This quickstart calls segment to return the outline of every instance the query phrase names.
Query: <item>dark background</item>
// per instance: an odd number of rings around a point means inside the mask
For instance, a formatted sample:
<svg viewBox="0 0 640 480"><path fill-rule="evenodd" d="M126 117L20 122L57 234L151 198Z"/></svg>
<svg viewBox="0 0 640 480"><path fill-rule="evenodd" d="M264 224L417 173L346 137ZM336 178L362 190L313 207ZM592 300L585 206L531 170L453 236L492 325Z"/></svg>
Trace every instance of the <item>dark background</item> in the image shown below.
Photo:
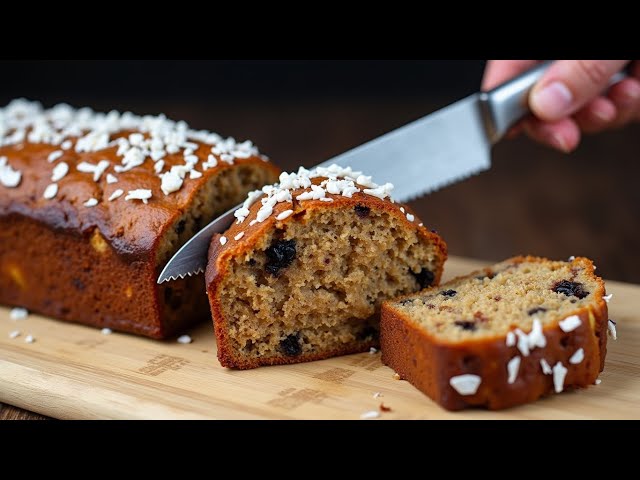
<svg viewBox="0 0 640 480"><path fill-rule="evenodd" d="M163 113L172 118L186 120L193 128L204 128L242 140L249 138L284 169L313 165L476 91L479 87L484 61L143 61L0 61L0 105L20 96L41 101L48 107L60 101L101 110L130 110L138 114ZM635 252L640 242L640 165L640 124L621 130L586 138L576 153L564 155L534 144L525 138L502 142L494 149L492 170L413 202L413 206L428 226L438 229L448 243L451 254L496 261L522 252L562 259L575 254L593 258L601 275L611 279L640 283L640 256Z"/></svg>

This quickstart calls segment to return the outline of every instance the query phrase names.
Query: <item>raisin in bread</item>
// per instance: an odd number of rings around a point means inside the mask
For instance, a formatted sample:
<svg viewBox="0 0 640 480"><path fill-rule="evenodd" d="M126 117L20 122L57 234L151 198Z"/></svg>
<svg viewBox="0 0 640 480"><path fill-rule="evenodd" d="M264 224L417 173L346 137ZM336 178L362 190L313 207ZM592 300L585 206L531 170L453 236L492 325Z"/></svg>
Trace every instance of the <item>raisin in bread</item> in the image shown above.
<svg viewBox="0 0 640 480"><path fill-rule="evenodd" d="M384 303L382 308L381 331L382 361L446 409L457 410L470 406L500 409L532 401L550 393L594 384L604 365L606 350L608 315L603 281L595 275L593 263L584 257L565 262L531 257L516 257L486 269L410 296Z"/></svg>
<svg viewBox="0 0 640 480"><path fill-rule="evenodd" d="M250 142L239 143L208 132L190 130L184 122L173 122L161 116L155 117L112 112L106 115L62 105L46 110L36 102L15 101L0 110L0 304L23 307L55 318L159 338L173 334L198 319L210 318L202 277L192 277L157 286L157 275L175 251L202 226L246 197L247 192L277 180L278 169L264 159Z"/></svg>
<svg viewBox="0 0 640 480"><path fill-rule="evenodd" d="M224 235L217 235L212 239L206 276L209 297L218 345L218 358L223 366L244 369L266 365L295 363L362 351L378 345L379 313L382 301L399 295L416 291L439 282L446 257L446 245L438 235L429 231L405 206L394 203L389 196L392 185L379 186L370 182L372 178L335 166L281 175L279 184L253 193L236 213L237 220Z"/></svg>

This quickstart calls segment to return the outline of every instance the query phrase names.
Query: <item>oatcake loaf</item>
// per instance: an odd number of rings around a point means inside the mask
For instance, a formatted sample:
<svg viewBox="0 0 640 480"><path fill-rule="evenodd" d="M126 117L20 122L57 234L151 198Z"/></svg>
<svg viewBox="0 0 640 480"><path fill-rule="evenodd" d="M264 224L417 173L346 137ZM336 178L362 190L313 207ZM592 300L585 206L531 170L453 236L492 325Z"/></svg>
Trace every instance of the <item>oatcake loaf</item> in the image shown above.
<svg viewBox="0 0 640 480"><path fill-rule="evenodd" d="M19 306L60 319L160 338L167 336L197 319L209 315L202 278L193 277L161 285L156 284L157 274L175 251L196 231L220 213L242 201L247 192L277 179L278 169L266 161L250 142L239 143L205 131L191 131L184 122L173 122L163 117L141 117L126 113L99 114L87 109L75 110L63 104L46 111L36 102L15 101L0 111L0 304Z"/></svg>
<svg viewBox="0 0 640 480"><path fill-rule="evenodd" d="M439 282L446 257L446 245L438 235L429 231L406 207L394 203L388 196L393 185L378 186L370 182L372 178L335 166L308 171L302 168L297 174L281 174L279 184L251 193L244 206L236 212L237 220L223 236L217 235L212 239L206 276L218 347L218 358L223 366L245 369L265 365L295 363L362 351L378 345L379 309L383 300L402 294L416 291Z"/></svg>
<svg viewBox="0 0 640 480"><path fill-rule="evenodd" d="M417 294L384 303L382 309L381 332L382 361L446 409L458 410L471 405L499 409L528 402L550 393L594 384L605 363L608 316L604 282L595 275L593 263L584 257L564 262L531 257L517 257Z"/></svg>

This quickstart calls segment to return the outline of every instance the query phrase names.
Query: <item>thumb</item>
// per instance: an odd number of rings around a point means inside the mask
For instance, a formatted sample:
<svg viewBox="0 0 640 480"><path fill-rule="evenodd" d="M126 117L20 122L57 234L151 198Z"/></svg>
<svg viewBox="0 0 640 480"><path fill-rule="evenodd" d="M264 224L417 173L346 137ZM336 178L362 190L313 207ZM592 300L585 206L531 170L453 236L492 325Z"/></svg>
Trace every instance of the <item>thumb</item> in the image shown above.
<svg viewBox="0 0 640 480"><path fill-rule="evenodd" d="M543 77L533 88L529 98L530 107L534 114L543 121L554 122L573 114L602 92L606 88L611 77L625 66L630 61L624 60L561 60L553 63L545 73Z"/></svg>

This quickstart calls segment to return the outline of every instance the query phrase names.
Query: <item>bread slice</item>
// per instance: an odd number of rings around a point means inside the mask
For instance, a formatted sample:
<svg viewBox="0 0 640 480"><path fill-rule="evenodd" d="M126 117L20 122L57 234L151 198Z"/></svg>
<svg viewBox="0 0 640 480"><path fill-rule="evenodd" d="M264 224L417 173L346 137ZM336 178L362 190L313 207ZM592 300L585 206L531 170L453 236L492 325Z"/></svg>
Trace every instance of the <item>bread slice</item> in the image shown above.
<svg viewBox="0 0 640 480"><path fill-rule="evenodd" d="M384 303L382 308L381 331L382 361L446 409L457 410L471 406L500 409L532 401L550 393L594 384L603 367L606 353L608 314L603 281L594 274L595 267L588 258L576 258L566 262L533 257L517 257L434 288Z"/></svg>
<svg viewBox="0 0 640 480"><path fill-rule="evenodd" d="M446 257L446 245L438 235L428 230L405 206L395 203L389 198L390 184L378 186L360 173L334 166L310 171L301 168L297 174L281 174L279 185L266 187L250 195L244 207L236 212L238 220L224 235L217 235L212 240L206 277L218 346L218 358L223 366L244 369L267 365L296 363L367 350L378 344L380 306L383 300L418 290L439 282Z"/></svg>

